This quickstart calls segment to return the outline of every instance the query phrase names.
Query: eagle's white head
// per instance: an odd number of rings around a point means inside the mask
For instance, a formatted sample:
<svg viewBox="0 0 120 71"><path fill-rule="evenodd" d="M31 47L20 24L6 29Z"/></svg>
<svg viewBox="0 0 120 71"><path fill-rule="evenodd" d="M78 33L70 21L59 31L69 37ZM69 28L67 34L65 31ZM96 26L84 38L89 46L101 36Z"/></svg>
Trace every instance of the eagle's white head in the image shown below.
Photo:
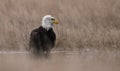
<svg viewBox="0 0 120 71"><path fill-rule="evenodd" d="M55 18L50 15L47 15L43 17L42 20L42 27L48 30L51 28L53 28L53 24L58 24L58 22Z"/></svg>

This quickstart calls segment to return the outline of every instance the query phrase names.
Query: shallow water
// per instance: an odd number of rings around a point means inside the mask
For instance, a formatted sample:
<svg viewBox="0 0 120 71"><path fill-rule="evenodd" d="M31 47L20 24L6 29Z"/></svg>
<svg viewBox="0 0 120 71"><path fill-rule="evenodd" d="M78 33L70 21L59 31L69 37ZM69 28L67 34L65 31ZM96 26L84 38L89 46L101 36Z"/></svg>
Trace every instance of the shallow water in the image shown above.
<svg viewBox="0 0 120 71"><path fill-rule="evenodd" d="M118 50L108 51L94 50L90 49L87 49L83 50L79 51L81 52L75 51L52 51L50 56L46 58L47 57L43 57L41 58L35 57L30 54L27 52L1 52L0 55L0 71L120 71L120 52Z"/></svg>

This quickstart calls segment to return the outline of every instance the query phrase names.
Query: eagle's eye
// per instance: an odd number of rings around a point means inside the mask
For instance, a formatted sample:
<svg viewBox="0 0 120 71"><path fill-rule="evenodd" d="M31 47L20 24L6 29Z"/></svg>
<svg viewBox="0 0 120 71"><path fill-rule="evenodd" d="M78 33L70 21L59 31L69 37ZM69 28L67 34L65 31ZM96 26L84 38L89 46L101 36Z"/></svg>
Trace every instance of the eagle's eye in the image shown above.
<svg viewBox="0 0 120 71"><path fill-rule="evenodd" d="M53 21L56 19L52 18L50 19Z"/></svg>

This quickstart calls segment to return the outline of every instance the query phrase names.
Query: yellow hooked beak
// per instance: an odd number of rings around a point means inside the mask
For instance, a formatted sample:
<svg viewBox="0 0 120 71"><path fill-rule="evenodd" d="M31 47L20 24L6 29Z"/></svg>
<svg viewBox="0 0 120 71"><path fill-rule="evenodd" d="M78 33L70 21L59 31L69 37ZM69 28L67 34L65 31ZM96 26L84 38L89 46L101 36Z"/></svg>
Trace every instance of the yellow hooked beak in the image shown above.
<svg viewBox="0 0 120 71"><path fill-rule="evenodd" d="M58 24L58 21L57 20L53 20L53 24Z"/></svg>

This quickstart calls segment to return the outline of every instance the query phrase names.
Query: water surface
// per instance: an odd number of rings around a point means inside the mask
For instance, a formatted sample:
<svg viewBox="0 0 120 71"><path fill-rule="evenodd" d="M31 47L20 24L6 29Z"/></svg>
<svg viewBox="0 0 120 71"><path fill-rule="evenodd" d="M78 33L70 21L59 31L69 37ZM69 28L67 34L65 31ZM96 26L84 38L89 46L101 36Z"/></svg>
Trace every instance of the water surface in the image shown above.
<svg viewBox="0 0 120 71"><path fill-rule="evenodd" d="M49 57L45 57L39 58L33 56L27 52L1 52L0 55L0 71L120 71L120 54L119 50L108 51L94 50L90 49L87 49L83 50L79 51L81 52L75 51L52 51L50 56Z"/></svg>

